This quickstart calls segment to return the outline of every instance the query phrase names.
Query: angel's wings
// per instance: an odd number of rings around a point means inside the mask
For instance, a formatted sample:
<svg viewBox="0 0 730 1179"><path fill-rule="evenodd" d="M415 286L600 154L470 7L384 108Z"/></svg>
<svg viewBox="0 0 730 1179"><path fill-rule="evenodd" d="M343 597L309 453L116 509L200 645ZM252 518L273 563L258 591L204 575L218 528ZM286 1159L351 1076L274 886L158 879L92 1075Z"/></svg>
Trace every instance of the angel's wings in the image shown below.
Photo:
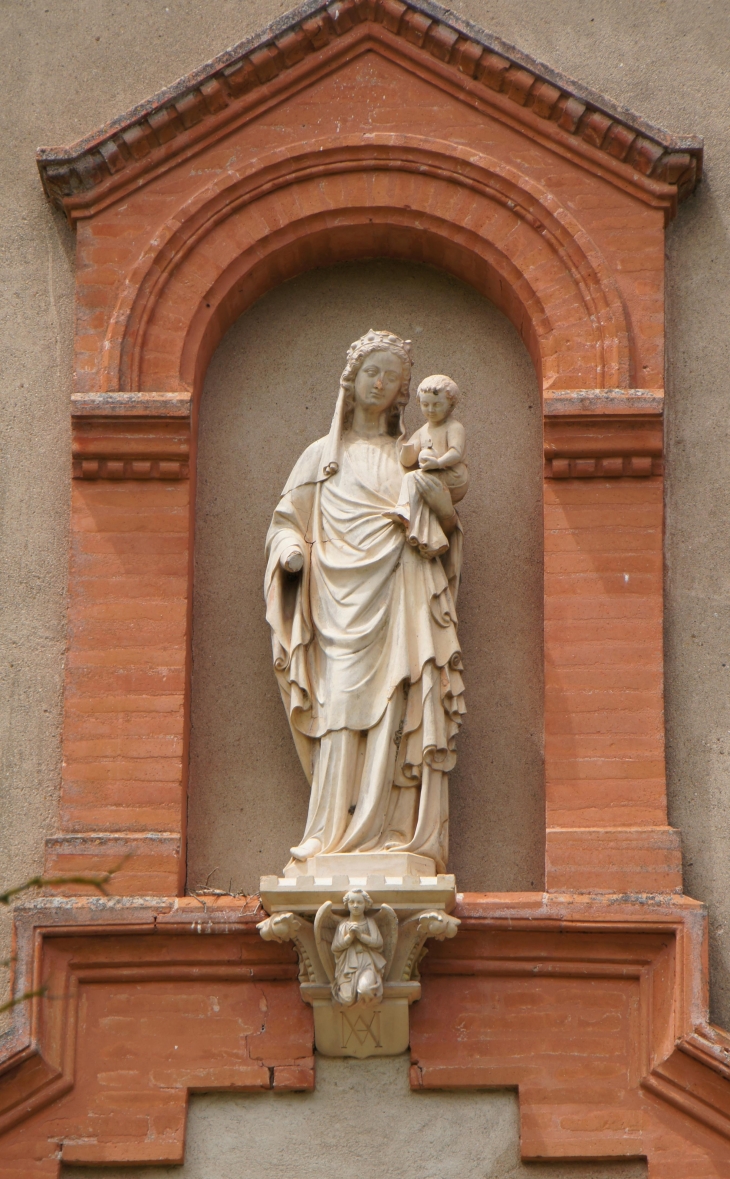
<svg viewBox="0 0 730 1179"><path fill-rule="evenodd" d="M395 952L398 936L398 920L394 911L389 905L384 903L375 917L376 922L383 940L383 955L386 960L386 966L383 975L384 979L388 979Z"/></svg>
<svg viewBox="0 0 730 1179"><path fill-rule="evenodd" d="M332 902L327 901L319 908L314 921L314 932L317 949L329 981L334 983L335 973L335 964L332 949L332 942L339 923L338 918L334 915Z"/></svg>

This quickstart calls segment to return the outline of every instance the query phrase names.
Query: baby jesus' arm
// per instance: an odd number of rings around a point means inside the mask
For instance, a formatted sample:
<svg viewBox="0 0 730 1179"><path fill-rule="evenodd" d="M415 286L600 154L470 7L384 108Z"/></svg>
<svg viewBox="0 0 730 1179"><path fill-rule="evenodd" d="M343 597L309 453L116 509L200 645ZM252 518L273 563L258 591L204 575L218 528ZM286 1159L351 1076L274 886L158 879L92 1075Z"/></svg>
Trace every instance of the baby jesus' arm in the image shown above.
<svg viewBox="0 0 730 1179"><path fill-rule="evenodd" d="M419 465L421 469L426 470L442 469L452 467L463 460L465 450L466 434L463 425L457 421L453 421L448 424L446 435L446 442L447 448L444 455L438 456L433 449L425 449L419 456Z"/></svg>
<svg viewBox="0 0 730 1179"><path fill-rule="evenodd" d="M401 445L399 455L402 465L406 467L412 467L418 464L419 455L427 439L427 434L424 427L422 427L415 432L409 440ZM421 436L423 432L424 437Z"/></svg>

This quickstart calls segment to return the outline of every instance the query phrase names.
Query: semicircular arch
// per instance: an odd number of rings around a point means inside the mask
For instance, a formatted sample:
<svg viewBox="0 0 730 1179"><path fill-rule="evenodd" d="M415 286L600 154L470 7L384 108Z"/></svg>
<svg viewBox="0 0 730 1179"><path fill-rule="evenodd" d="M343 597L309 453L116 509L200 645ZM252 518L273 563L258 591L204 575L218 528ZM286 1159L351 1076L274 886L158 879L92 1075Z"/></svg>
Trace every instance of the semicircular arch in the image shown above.
<svg viewBox="0 0 730 1179"><path fill-rule="evenodd" d="M450 145L406 141L407 137L373 136L367 143L317 142L293 159L273 151L252 176L217 178L199 189L155 235L134 270L109 325L101 383L102 389L196 388L214 348L231 322L271 286L313 266L380 256L429 262L463 279L493 301L513 321L528 347L545 388L626 387L630 376L629 334L621 298L605 261L585 230L551 193L508 166Z"/></svg>

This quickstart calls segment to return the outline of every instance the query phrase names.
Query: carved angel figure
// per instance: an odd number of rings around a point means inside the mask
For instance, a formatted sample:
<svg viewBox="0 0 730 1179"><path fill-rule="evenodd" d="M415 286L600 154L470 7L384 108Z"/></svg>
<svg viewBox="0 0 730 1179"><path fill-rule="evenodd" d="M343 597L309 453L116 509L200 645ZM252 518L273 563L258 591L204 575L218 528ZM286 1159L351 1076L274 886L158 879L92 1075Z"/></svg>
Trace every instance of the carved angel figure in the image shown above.
<svg viewBox="0 0 730 1179"><path fill-rule="evenodd" d="M315 921L315 936L320 954L332 983L332 998L342 1006L349 1007L357 1003L367 1007L377 1004L383 996L383 984L394 954L398 933L397 917L389 905L383 904L375 917L365 915L372 906L371 897L363 889L353 889L344 896L343 902L349 909L349 918L342 920L335 916L331 902L326 902L318 911Z"/></svg>

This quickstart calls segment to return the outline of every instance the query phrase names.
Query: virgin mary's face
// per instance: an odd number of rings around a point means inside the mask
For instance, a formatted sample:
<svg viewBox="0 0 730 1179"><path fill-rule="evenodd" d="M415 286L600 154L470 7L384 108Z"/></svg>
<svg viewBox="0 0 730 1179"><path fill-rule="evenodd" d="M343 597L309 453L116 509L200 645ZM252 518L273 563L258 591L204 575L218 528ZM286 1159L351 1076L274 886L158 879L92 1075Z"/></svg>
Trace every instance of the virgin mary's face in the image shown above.
<svg viewBox="0 0 730 1179"><path fill-rule="evenodd" d="M367 356L356 376L354 388L356 402L370 409L387 410L392 406L399 393L403 378L402 361L390 351L377 351Z"/></svg>

